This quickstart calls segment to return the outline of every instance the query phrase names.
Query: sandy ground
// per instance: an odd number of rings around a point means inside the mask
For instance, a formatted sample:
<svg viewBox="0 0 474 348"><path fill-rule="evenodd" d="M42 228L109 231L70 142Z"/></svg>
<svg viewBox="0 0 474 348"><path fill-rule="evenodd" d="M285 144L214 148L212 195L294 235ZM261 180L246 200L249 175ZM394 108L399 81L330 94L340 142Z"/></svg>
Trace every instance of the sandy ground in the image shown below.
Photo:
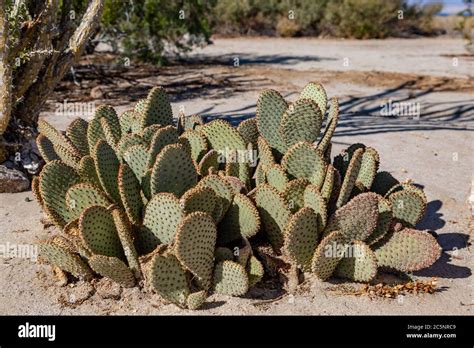
<svg viewBox="0 0 474 348"><path fill-rule="evenodd" d="M263 285L254 289L244 299L212 295L204 311L190 312L162 302L157 296L148 296L136 289L117 290L119 299L104 299L88 284L80 283L66 287L56 287L49 267L21 258L0 258L0 314L278 314L461 314L472 315L474 302L473 257L470 239L473 233L474 221L468 198L474 191L474 78L474 58L464 54L462 41L453 39L434 39L367 41L296 39L216 39L214 45L192 52L189 56L192 65L155 70L140 74L132 69L122 74L125 81L113 86L104 86L107 99L100 102L113 104L122 111L130 107L130 101L143 96L149 85L162 84L170 92L174 110L184 108L187 114L197 113L212 117L223 117L237 121L253 115L259 91L265 88L275 88L290 100L295 99L299 90L309 81L323 81L329 95L340 99L342 119L334 138L333 156L350 143L361 142L378 149L381 157L381 169L390 171L400 179L410 178L423 185L429 200L428 213L418 227L434 230L438 233L443 252L441 259L430 269L418 272L412 276L423 281L437 276L439 291L432 295L407 295L397 300L339 295L330 290L334 284L309 278L294 297L282 296L282 290ZM0 244L21 244L30 245L56 232L40 223L42 215L30 192L15 194L0 194ZM390 102L410 102L420 110L420 116L382 117L379 110ZM63 129L75 116L57 115L50 111L42 114L48 121ZM89 84L76 89L73 99L80 100L82 92L87 98ZM60 89L49 106L71 97ZM239 57L240 66L234 66L234 57ZM350 62L348 67L342 65L346 56ZM458 66L453 66L453 57L458 57ZM134 82L129 84L125 78L130 75Z"/></svg>

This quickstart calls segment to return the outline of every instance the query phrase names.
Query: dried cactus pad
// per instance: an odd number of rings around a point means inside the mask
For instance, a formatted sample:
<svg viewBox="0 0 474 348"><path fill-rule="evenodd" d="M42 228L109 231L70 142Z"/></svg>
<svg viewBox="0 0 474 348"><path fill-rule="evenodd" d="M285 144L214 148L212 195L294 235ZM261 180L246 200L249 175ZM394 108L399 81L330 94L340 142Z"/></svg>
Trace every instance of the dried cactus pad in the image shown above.
<svg viewBox="0 0 474 348"><path fill-rule="evenodd" d="M248 263L247 268L249 283L249 287L251 287L258 283L263 278L264 274L264 268L261 262L254 256L250 256L249 262Z"/></svg>
<svg viewBox="0 0 474 348"><path fill-rule="evenodd" d="M284 238L284 230L290 218L291 213L283 196L276 189L266 184L258 186L255 197L256 203L264 229L274 249L277 251L283 246Z"/></svg>
<svg viewBox="0 0 474 348"><path fill-rule="evenodd" d="M239 296L244 295L248 291L249 285L249 280L245 268L241 265L235 262L231 261L224 261L217 264L214 271L213 282L214 291L220 294L232 296Z"/></svg>
<svg viewBox="0 0 474 348"><path fill-rule="evenodd" d="M345 239L342 233L338 231L333 231L322 240L315 251L311 264L312 264L311 269L321 280L326 280L332 275L344 254L345 248L346 248Z"/></svg>
<svg viewBox="0 0 474 348"><path fill-rule="evenodd" d="M178 225L184 217L184 213L182 209L179 201L173 194L167 193L159 193L152 197L152 198L148 203L146 207L143 221L143 225L159 239L161 243L170 244L176 234Z"/></svg>
<svg viewBox="0 0 474 348"><path fill-rule="evenodd" d="M310 82L305 86L300 94L299 99L310 99L314 101L318 106L323 116L325 115L327 106L327 94L324 88L320 83Z"/></svg>
<svg viewBox="0 0 474 348"><path fill-rule="evenodd" d="M117 232L112 214L108 209L102 206L92 206L83 211L79 221L80 233L83 241L87 247L92 253L124 259L124 252L119 238Z"/></svg>
<svg viewBox="0 0 474 348"><path fill-rule="evenodd" d="M100 255L94 255L89 258L89 263L91 267L94 271L102 276L110 279L123 286L127 288L135 286L135 279L131 271L124 262L119 259L115 257L112 257Z"/></svg>
<svg viewBox="0 0 474 348"><path fill-rule="evenodd" d="M148 278L154 290L162 297L166 300L176 304L179 306L184 307L187 299L190 293L185 272L176 257L172 255L163 256L158 254L152 259L149 271Z"/></svg>
<svg viewBox="0 0 474 348"><path fill-rule="evenodd" d="M346 239L348 241L358 240L363 241L372 234L377 225L378 217L378 195L370 192L357 195L347 204L335 212L328 223L326 230L328 232L338 230Z"/></svg>
<svg viewBox="0 0 474 348"><path fill-rule="evenodd" d="M234 128L233 128L229 122L219 119L210 122L201 127L200 130L206 137L212 148L220 152L224 151L239 150L246 150L246 144L244 140L238 131Z"/></svg>
<svg viewBox="0 0 474 348"><path fill-rule="evenodd" d="M326 172L326 164L322 153L315 147L311 144L306 142L299 142L288 149L283 158L281 163L283 167L292 178L306 178L313 184L319 188L322 186Z"/></svg>
<svg viewBox="0 0 474 348"><path fill-rule="evenodd" d="M201 212L194 212L185 217L178 227L176 238L175 249L176 256L184 267L197 277L204 289L208 289L211 283L212 271L217 234L216 226L212 217L205 213Z"/></svg>
<svg viewBox="0 0 474 348"><path fill-rule="evenodd" d="M287 147L290 147L300 141L305 141L311 143L315 142L320 132L323 119L323 115L318 105L312 99L301 99L289 105L281 120L280 128L280 132Z"/></svg>
<svg viewBox="0 0 474 348"><path fill-rule="evenodd" d="M170 192L179 197L190 188L194 186L197 182L198 177L194 163L190 155L184 146L180 144L174 144L170 145L167 145L159 154L153 167L151 179L151 189L153 194L160 192Z"/></svg>
<svg viewBox="0 0 474 348"><path fill-rule="evenodd" d="M283 97L275 90L268 89L260 93L257 103L256 119L259 132L265 139L271 147L277 150L281 153L284 153L286 147L279 131L279 126L283 115L287 108L287 104Z"/></svg>
<svg viewBox="0 0 474 348"><path fill-rule="evenodd" d="M59 161L53 161L48 163L44 166L40 176L39 187L44 204L44 208L48 215L57 226L62 227L67 223L74 219L75 214L67 208L66 199L66 194L69 188L80 182L79 176L74 169Z"/></svg>
<svg viewBox="0 0 474 348"><path fill-rule="evenodd" d="M388 198L392 205L393 215L394 218L405 226L410 227L414 227L421 220L425 213L426 209L426 203L422 197L417 193L411 190L404 190L391 193Z"/></svg>
<svg viewBox="0 0 474 348"><path fill-rule="evenodd" d="M404 272L410 272L419 270L430 266L441 256L441 248L434 237L429 233L412 229L406 228L401 231L393 233L387 241L382 240L375 248L374 252L379 266L387 267Z"/></svg>
<svg viewBox="0 0 474 348"><path fill-rule="evenodd" d="M188 309L195 310L196 310L203 306L206 300L207 296L207 292L203 290L188 295L186 302Z"/></svg>
<svg viewBox="0 0 474 348"><path fill-rule="evenodd" d="M39 253L41 257L45 259L50 263L69 273L78 278L90 278L92 275L91 271L85 262L81 258L80 256L72 252L63 246L57 244L51 241L39 243Z"/></svg>
<svg viewBox="0 0 474 348"><path fill-rule="evenodd" d="M249 238L253 236L258 232L260 225L260 218L257 210L251 200L246 196L240 193L235 195L232 203L219 225L218 244L223 245L235 240L237 240L243 237Z"/></svg>
<svg viewBox="0 0 474 348"><path fill-rule="evenodd" d="M180 198L180 203L186 215L193 212L198 211L204 212L212 215L215 209L217 197L215 191L209 187L202 186L200 187L195 187L189 190Z"/></svg>
<svg viewBox="0 0 474 348"><path fill-rule="evenodd" d="M83 210L93 205L100 205L106 207L113 203L109 199L105 193L93 185L85 183L81 183L72 186L66 193L66 203L70 211L74 213L76 219L80 216Z"/></svg>
<svg viewBox="0 0 474 348"><path fill-rule="evenodd" d="M315 212L310 208L303 208L291 217L285 230L285 240L283 249L283 253L287 255L293 264L304 271L311 271L311 261L317 246L319 238L318 223L318 218Z"/></svg>
<svg viewBox="0 0 474 348"><path fill-rule="evenodd" d="M356 241L347 248L343 258L342 258L337 267L334 274L339 277L360 282L369 282L374 278L377 272L377 261L375 255L368 245L362 242Z"/></svg>
<svg viewBox="0 0 474 348"><path fill-rule="evenodd" d="M117 180L118 176L119 165L120 163L114 151L110 145L104 141L100 140L94 149L92 156L94 160L98 176L103 189L116 203L121 202L119 193Z"/></svg>

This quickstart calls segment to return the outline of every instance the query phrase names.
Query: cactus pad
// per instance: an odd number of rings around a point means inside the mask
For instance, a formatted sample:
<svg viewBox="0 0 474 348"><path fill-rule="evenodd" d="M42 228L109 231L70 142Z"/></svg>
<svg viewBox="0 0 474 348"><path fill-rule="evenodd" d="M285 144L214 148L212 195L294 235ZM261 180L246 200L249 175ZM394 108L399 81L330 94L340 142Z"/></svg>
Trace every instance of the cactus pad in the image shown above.
<svg viewBox="0 0 474 348"><path fill-rule="evenodd" d="M324 88L320 83L310 82L303 89L299 96L299 100L305 99L309 99L315 102L318 106L323 116L325 115L327 106L327 94Z"/></svg>
<svg viewBox="0 0 474 348"><path fill-rule="evenodd" d="M360 169L358 175L356 179L356 186L363 189L365 191L370 189L372 185L379 166L379 156L376 150L370 147L367 147L364 152L362 156Z"/></svg>
<svg viewBox="0 0 474 348"><path fill-rule="evenodd" d="M299 142L288 149L283 158L281 163L283 167L287 172L291 178L305 178L315 185L319 188L322 186L326 172L326 164L323 156L318 149L311 144L306 142Z"/></svg>
<svg viewBox="0 0 474 348"><path fill-rule="evenodd" d="M158 156L152 170L151 181L151 188L152 194L160 192L169 192L173 193L179 197L190 188L194 186L197 182L197 172L193 161L186 149L182 144L172 144L165 147Z"/></svg>
<svg viewBox="0 0 474 348"><path fill-rule="evenodd" d="M371 191L375 192L383 196L393 187L399 184L399 181L392 176L389 172L383 171L377 173L372 184Z"/></svg>
<svg viewBox="0 0 474 348"><path fill-rule="evenodd" d="M231 262L234 258L234 256L233 251L226 247L217 247L214 254L215 258L215 261L218 262L227 260L231 260Z"/></svg>
<svg viewBox="0 0 474 348"><path fill-rule="evenodd" d="M342 207L348 200L350 197L353 189L356 183L357 178L361 167L363 152L365 151L362 149L357 149L350 158L350 161L345 171L345 175L343 180L338 198L336 204L338 208Z"/></svg>
<svg viewBox="0 0 474 348"><path fill-rule="evenodd" d="M226 212L230 205L232 200L233 194L232 186L223 178L222 178L217 175L211 174L213 175L208 175L199 181L198 187L208 187L214 190L222 205L222 213Z"/></svg>
<svg viewBox="0 0 474 348"><path fill-rule="evenodd" d="M188 309L195 310L196 310L203 306L206 300L207 296L207 292L203 290L197 292L189 294L187 298L186 302Z"/></svg>
<svg viewBox="0 0 474 348"><path fill-rule="evenodd" d="M91 278L92 274L91 271L85 262L81 258L80 256L72 252L67 248L63 246L57 244L52 241L48 241L39 244L39 253L41 257L45 259L50 263L69 273L78 278L85 279Z"/></svg>
<svg viewBox="0 0 474 348"><path fill-rule="evenodd" d="M406 228L401 231L397 232L391 234L390 238L382 240L376 247L374 251L379 266L387 267L404 272L410 272L419 270L430 266L441 256L441 248L434 237L430 233Z"/></svg>
<svg viewBox="0 0 474 348"><path fill-rule="evenodd" d="M315 142L321 130L323 115L320 109L316 103L309 99L301 99L290 105L289 106L282 117L279 131L287 147L290 147L300 141L305 141L311 143Z"/></svg>
<svg viewBox="0 0 474 348"><path fill-rule="evenodd" d="M81 183L72 186L66 193L66 203L69 210L74 214L75 218L78 218L81 214L83 210L93 205L99 205L104 207L108 207L112 203L106 195L99 189L95 186L90 184L85 183Z"/></svg>
<svg viewBox="0 0 474 348"><path fill-rule="evenodd" d="M272 149L266 139L260 136L257 141L258 151L259 155L260 163L267 166L270 166L276 163L274 155L272 151Z"/></svg>
<svg viewBox="0 0 474 348"><path fill-rule="evenodd" d="M318 148L321 152L325 153L330 146L332 137L336 129L339 118L339 107L338 102L336 98L331 98L330 106L326 123L325 129L323 135L318 143Z"/></svg>
<svg viewBox="0 0 474 348"><path fill-rule="evenodd" d="M102 187L107 194L116 202L120 202L120 196L117 182L119 167L119 161L114 151L110 145L103 140L99 140L92 154L99 179Z"/></svg>
<svg viewBox="0 0 474 348"><path fill-rule="evenodd" d="M41 156L46 161L44 162L48 162L56 160L60 160L60 158L58 154L57 154L53 144L45 135L41 134L39 134L36 140L36 143Z"/></svg>
<svg viewBox="0 0 474 348"><path fill-rule="evenodd" d="M388 198L392 206L393 216L394 218L405 226L410 227L414 227L421 220L424 215L426 211L426 203L421 196L417 193L411 190L404 190L391 193Z"/></svg>
<svg viewBox="0 0 474 348"><path fill-rule="evenodd" d="M314 211L317 216L317 221L318 231L322 231L326 225L327 221L327 206L326 202L321 194L314 185L308 185L305 190L303 196L304 206L310 208Z"/></svg>
<svg viewBox="0 0 474 348"><path fill-rule="evenodd" d="M378 216L377 225L373 233L364 241L369 245L374 243L381 239L388 232L392 222L393 216L392 210L392 206L389 200L378 195L379 202L378 200Z"/></svg>
<svg viewBox="0 0 474 348"><path fill-rule="evenodd" d="M254 118L250 118L243 121L238 125L237 130L243 139L246 144L252 143L250 144L255 145L257 144L257 140L259 136L256 119Z"/></svg>
<svg viewBox="0 0 474 348"><path fill-rule="evenodd" d="M279 164L275 164L273 165L268 167L266 173L266 179L268 184L272 186L280 192L284 191L286 185L289 181L288 177L284 169Z"/></svg>
<svg viewBox="0 0 474 348"><path fill-rule="evenodd" d="M131 168L126 164L121 164L119 169L118 178L118 186L122 204L130 221L134 224L141 224L143 204L140 193L140 184Z"/></svg>
<svg viewBox="0 0 474 348"><path fill-rule="evenodd" d="M218 151L212 149L206 153L202 158L198 165L199 173L201 176L205 176L209 174L209 170L212 168L216 170L219 168L219 159L220 155Z"/></svg>
<svg viewBox="0 0 474 348"><path fill-rule="evenodd" d="M198 211L204 212L212 215L215 208L217 199L215 191L209 187L200 186L202 187L196 187L189 190L181 197L180 202L185 214L189 214L193 212Z"/></svg>
<svg viewBox="0 0 474 348"><path fill-rule="evenodd" d="M151 140L149 150L148 167L152 167L155 162L156 157L163 148L167 145L175 143L178 141L178 134L177 129L173 126L167 126L160 129L156 132Z"/></svg>
<svg viewBox="0 0 474 348"><path fill-rule="evenodd" d="M359 282L370 282L375 276L377 272L377 261L374 252L365 244L356 240L354 243L347 248L343 258L342 258L337 267L334 274L339 277Z"/></svg>
<svg viewBox="0 0 474 348"><path fill-rule="evenodd" d="M206 137L208 141L212 148L220 152L235 150L246 150L246 144L244 140L238 131L232 127L230 123L221 119L217 119L210 122L201 127L200 130Z"/></svg>
<svg viewBox="0 0 474 348"><path fill-rule="evenodd" d="M145 212L144 216L143 225L159 239L161 243L170 244L172 241L177 231L177 227L184 216L184 214L179 201L172 193L159 193L152 197L145 208Z"/></svg>
<svg viewBox="0 0 474 348"><path fill-rule="evenodd" d="M220 294L232 296L239 296L243 295L248 291L249 285L249 280L245 268L241 265L235 262L231 261L224 261L217 264L214 271L213 279L213 283L214 291Z"/></svg>
<svg viewBox="0 0 474 348"><path fill-rule="evenodd" d="M290 218L291 213L283 196L275 189L267 184L263 184L258 187L255 195L255 199L258 210L259 211L262 224L270 242L275 250L278 251L283 246L284 238L284 230Z"/></svg>
<svg viewBox="0 0 474 348"><path fill-rule="evenodd" d="M304 206L304 192L307 186L310 184L308 180L304 178L300 178L298 179L292 180L286 184L283 191L283 195L291 212L293 213L297 211Z"/></svg>
<svg viewBox="0 0 474 348"><path fill-rule="evenodd" d="M182 139L186 139L191 149L191 156L194 161L198 163L207 151L208 147L206 138L199 132L194 130L187 130L178 138Z"/></svg>
<svg viewBox="0 0 474 348"><path fill-rule="evenodd" d="M250 258L247 266L247 270L249 282L249 287L251 287L258 283L263 278L264 274L264 268L261 262L254 256L250 256Z"/></svg>
<svg viewBox="0 0 474 348"><path fill-rule="evenodd" d="M92 255L89 259L89 264L94 271L104 277L108 278L126 288L135 287L135 279L132 272L123 261L115 257L111 257L102 255Z"/></svg>
<svg viewBox="0 0 474 348"><path fill-rule="evenodd" d="M90 183L98 187L101 187L100 181L98 177L93 158L89 155L85 155L87 156L82 157L77 168L77 171L80 176L82 180L82 181Z"/></svg>
<svg viewBox="0 0 474 348"><path fill-rule="evenodd" d="M145 128L151 125L155 124L159 124L164 126L172 124L173 120L173 115L170 103L167 95L162 87L154 87L149 93L144 103L139 108L139 112L142 118L142 128Z"/></svg>
<svg viewBox="0 0 474 348"><path fill-rule="evenodd" d="M333 231L322 240L315 251L311 264L312 271L322 280L326 280L332 275L344 254L345 248L346 248L345 239L342 233L338 231Z"/></svg>
<svg viewBox="0 0 474 348"><path fill-rule="evenodd" d="M318 222L318 218L315 212L310 208L305 207L300 210L291 217L285 230L285 240L283 248L283 253L288 256L292 263L302 270L305 271L310 271L311 267L311 261L317 246L319 238Z"/></svg>

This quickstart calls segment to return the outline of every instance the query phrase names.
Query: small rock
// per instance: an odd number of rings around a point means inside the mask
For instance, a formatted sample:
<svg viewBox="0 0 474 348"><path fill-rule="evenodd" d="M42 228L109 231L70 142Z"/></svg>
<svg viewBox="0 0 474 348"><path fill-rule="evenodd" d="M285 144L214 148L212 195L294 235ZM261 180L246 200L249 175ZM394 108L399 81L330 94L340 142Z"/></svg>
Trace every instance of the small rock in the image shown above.
<svg viewBox="0 0 474 348"><path fill-rule="evenodd" d="M92 87L90 94L90 96L94 99L103 99L105 95L103 88L101 86L97 86L93 88Z"/></svg>
<svg viewBox="0 0 474 348"><path fill-rule="evenodd" d="M108 279L104 278L102 278L95 284L95 288L99 296L104 299L120 299L122 293L122 289L120 285Z"/></svg>
<svg viewBox="0 0 474 348"><path fill-rule="evenodd" d="M95 289L94 288L91 284L86 282L82 282L69 290L67 295L66 300L69 304L78 305L82 304L82 303L88 299L95 293Z"/></svg>
<svg viewBox="0 0 474 348"><path fill-rule="evenodd" d="M25 197L24 201L26 202L30 202L33 200L29 197Z"/></svg>
<svg viewBox="0 0 474 348"><path fill-rule="evenodd" d="M29 179L22 172L15 169L8 169L6 166L0 165L0 193L11 193L22 192L29 189L30 185Z"/></svg>

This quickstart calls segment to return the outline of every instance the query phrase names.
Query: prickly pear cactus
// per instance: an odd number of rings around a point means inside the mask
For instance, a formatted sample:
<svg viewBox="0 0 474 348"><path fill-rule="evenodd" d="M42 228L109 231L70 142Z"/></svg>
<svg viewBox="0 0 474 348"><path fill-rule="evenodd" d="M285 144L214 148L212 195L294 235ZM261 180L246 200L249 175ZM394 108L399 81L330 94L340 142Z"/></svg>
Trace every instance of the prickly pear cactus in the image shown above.
<svg viewBox="0 0 474 348"><path fill-rule="evenodd" d="M157 86L131 109L119 116L111 106L99 106L90 121L75 119L63 133L42 120L39 124L38 148L46 163L40 175L31 181L34 195L51 222L62 231L61 235L40 243L41 259L77 278L89 280L95 277L105 277L125 287L145 287L180 307L194 310L204 307L208 296L214 293L233 296L244 296L252 286L261 286L263 280L274 273L268 262L270 256L259 251L262 246L274 258L289 266L292 272L313 273L323 281L333 276L359 282L369 282L381 271L409 272L428 267L439 258L441 250L435 238L426 232L415 229L425 214L427 199L423 191L411 182L400 182L387 172L379 170L380 156L374 148L356 142L331 159L332 140L340 116L337 98L329 99L321 83L309 83L294 102L288 102L275 90L264 90L258 98L256 117L247 119L237 126L220 119L205 123L201 116L180 114L175 121L165 90Z"/></svg>

